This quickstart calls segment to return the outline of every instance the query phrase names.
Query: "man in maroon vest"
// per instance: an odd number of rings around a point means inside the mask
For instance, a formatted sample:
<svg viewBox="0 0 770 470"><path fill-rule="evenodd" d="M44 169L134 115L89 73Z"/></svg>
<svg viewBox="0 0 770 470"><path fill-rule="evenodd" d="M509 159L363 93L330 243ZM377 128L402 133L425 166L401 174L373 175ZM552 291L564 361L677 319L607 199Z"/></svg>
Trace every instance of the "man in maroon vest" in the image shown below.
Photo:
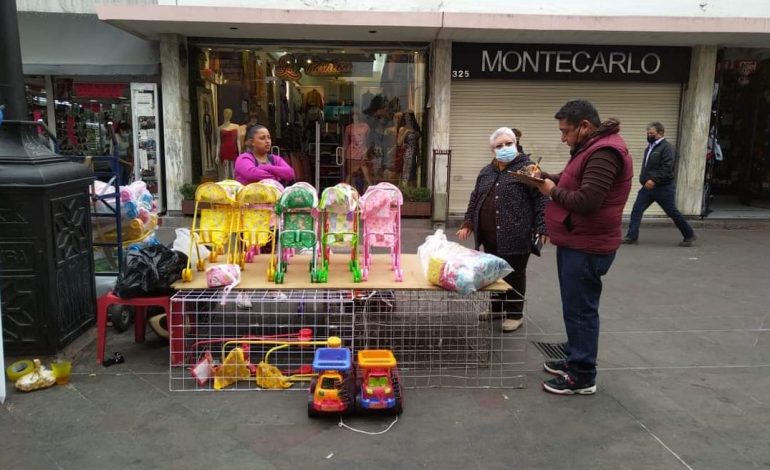
<svg viewBox="0 0 770 470"><path fill-rule="evenodd" d="M633 170L631 157L625 142L619 134L619 121L611 120L602 123L594 106L586 100L574 100L566 103L556 114L562 142L569 144L571 157L560 174L540 174L546 180L538 185L538 189L551 199L545 210L546 225L551 241L557 248L557 264L564 320L568 341L568 359L564 361L549 361L544 364L545 370L557 377L543 383L545 391L558 394L593 394L596 390L595 380L599 333L598 307L602 288L602 276L609 271L621 242L621 225L622 213L630 192Z"/></svg>

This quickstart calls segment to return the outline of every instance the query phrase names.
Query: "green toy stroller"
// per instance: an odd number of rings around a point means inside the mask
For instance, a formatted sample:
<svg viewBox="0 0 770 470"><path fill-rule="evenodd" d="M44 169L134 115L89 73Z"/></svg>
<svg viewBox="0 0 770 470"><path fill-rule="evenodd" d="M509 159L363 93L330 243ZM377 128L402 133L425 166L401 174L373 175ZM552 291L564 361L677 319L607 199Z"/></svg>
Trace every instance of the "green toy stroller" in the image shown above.
<svg viewBox="0 0 770 470"><path fill-rule="evenodd" d="M323 260L318 270L319 274L317 282L327 282L330 258L332 253L332 247L350 247L350 259L348 263L348 267L352 274L353 282L359 282L363 279L358 258L359 226L359 195L355 188L345 183L340 183L334 186L325 189L322 193L319 206L321 211L321 249Z"/></svg>
<svg viewBox="0 0 770 470"><path fill-rule="evenodd" d="M310 263L310 274L311 282L318 282L318 253L320 248L318 238L318 194L314 187L304 182L299 182L286 188L276 205L276 213L279 218L279 229L277 247L278 258L275 282L280 285L284 282L289 260L295 250L310 250L312 254L312 259Z"/></svg>

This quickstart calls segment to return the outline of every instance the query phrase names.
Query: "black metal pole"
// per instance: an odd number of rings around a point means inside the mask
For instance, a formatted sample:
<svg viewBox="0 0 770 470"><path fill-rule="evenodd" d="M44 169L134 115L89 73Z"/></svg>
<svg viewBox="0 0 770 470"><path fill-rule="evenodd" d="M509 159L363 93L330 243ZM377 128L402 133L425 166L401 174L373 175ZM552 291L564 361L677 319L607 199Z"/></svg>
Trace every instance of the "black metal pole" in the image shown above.
<svg viewBox="0 0 770 470"><path fill-rule="evenodd" d="M0 53L0 103L5 105L5 119L12 120L27 120L27 112L20 44L16 0L1 0L0 5L0 44L2 44L2 53Z"/></svg>

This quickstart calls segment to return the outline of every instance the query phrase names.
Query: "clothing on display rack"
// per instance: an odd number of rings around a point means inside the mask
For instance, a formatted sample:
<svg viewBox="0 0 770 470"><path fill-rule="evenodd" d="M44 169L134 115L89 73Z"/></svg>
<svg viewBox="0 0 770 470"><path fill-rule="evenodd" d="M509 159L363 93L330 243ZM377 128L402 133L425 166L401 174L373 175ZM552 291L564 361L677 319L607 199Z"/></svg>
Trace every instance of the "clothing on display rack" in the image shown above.
<svg viewBox="0 0 770 470"><path fill-rule="evenodd" d="M419 145L419 140L420 136L418 132L412 129L402 128L399 133L399 143L400 157L403 161L401 176L401 183L404 185L414 181L416 174L416 159L418 155Z"/></svg>
<svg viewBox="0 0 770 470"><path fill-rule="evenodd" d="M374 96L368 89L366 92L362 94L361 99L361 109L365 109L364 110L368 109Z"/></svg>
<svg viewBox="0 0 770 470"><path fill-rule="evenodd" d="M312 89L307 92L304 98L304 108L307 110L313 107L324 109L324 100L320 93L316 89Z"/></svg>

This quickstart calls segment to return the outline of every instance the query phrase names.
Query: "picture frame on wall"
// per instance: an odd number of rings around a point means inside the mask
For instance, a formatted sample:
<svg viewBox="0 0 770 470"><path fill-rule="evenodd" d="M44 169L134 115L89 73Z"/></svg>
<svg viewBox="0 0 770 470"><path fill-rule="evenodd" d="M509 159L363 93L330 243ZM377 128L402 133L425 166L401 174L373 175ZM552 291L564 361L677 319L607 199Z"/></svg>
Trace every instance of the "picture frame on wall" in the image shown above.
<svg viewBox="0 0 770 470"><path fill-rule="evenodd" d="M213 100L212 92L208 89L204 87L197 87L197 102L199 113L199 129L201 156L202 173L217 172L217 165L215 151L216 146L215 133L217 128L216 123L216 115Z"/></svg>

